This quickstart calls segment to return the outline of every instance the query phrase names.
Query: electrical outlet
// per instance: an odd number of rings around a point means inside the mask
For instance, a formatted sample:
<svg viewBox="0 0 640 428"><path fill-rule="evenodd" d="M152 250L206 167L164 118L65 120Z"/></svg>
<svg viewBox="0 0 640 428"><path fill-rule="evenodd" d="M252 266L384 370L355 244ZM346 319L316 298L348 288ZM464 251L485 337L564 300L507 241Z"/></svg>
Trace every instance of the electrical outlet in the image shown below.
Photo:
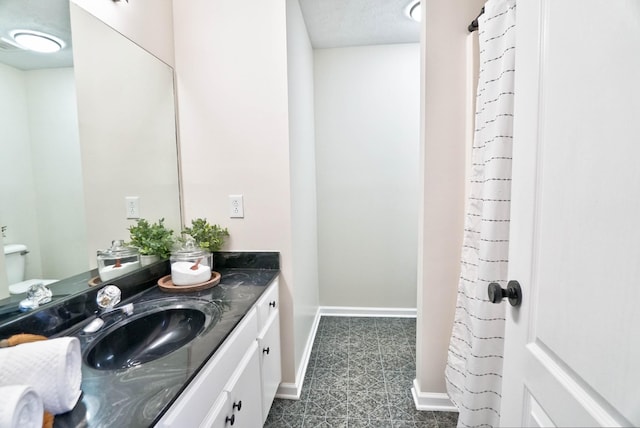
<svg viewBox="0 0 640 428"><path fill-rule="evenodd" d="M244 216L243 199L243 195L229 195L230 218L243 218Z"/></svg>
<svg viewBox="0 0 640 428"><path fill-rule="evenodd" d="M139 197L135 196L125 196L126 206L126 219L140 219L139 204Z"/></svg>

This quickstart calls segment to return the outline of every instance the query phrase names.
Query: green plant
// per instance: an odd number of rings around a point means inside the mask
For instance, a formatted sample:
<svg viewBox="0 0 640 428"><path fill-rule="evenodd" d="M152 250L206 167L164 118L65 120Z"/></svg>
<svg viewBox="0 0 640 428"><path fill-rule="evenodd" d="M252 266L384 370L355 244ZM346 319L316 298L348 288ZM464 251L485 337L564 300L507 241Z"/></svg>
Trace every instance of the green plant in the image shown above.
<svg viewBox="0 0 640 428"><path fill-rule="evenodd" d="M130 237L131 241L127 244L138 248L141 255L157 255L164 259L169 257L173 245L175 241L175 237L173 235L173 231L164 226L164 217L156 223L150 224L146 219L139 219L136 225L129 226Z"/></svg>
<svg viewBox="0 0 640 428"><path fill-rule="evenodd" d="M212 252L219 251L222 247L226 238L229 234L227 229L215 224L213 225L209 224L207 220L203 218L197 218L192 220L191 227L184 227L182 233L191 236L199 247Z"/></svg>

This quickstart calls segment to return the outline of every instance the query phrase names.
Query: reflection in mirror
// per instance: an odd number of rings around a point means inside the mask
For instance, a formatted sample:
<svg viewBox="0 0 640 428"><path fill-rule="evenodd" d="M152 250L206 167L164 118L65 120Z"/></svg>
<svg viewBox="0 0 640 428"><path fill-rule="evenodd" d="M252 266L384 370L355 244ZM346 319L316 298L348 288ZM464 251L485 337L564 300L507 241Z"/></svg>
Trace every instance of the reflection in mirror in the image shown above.
<svg viewBox="0 0 640 428"><path fill-rule="evenodd" d="M140 216L153 220L164 218L167 226L177 230L181 228L173 83L173 72L171 68L75 4L57 0L13 0L0 4L0 16L5 18L5 4L21 5L24 16L61 16L61 13L33 13L38 4L64 6L67 22L71 11L74 64L33 70L0 63L0 125L5 135L0 140L0 225L7 227L2 244L27 244L25 279L41 278L59 280L75 275L75 280L49 285L55 296L70 295L87 289L88 269L96 266L96 250L109 247L113 239L129 239L127 228L135 221L126 218L125 196L138 196ZM23 294L4 299L0 289L0 312L11 312ZM4 277L6 270L0 262L0 278Z"/></svg>

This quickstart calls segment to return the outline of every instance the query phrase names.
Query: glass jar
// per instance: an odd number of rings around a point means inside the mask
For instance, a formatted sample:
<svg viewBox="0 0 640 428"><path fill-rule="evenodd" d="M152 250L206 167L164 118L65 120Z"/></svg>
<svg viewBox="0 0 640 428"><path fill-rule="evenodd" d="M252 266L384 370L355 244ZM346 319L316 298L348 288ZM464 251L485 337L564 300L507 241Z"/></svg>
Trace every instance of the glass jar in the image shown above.
<svg viewBox="0 0 640 428"><path fill-rule="evenodd" d="M172 252L170 257L171 271L171 276L173 284L177 286L193 285L207 282L211 279L212 269L212 253L196 246L194 241L189 239L180 249Z"/></svg>
<svg viewBox="0 0 640 428"><path fill-rule="evenodd" d="M97 258L98 270L101 281L105 282L128 273L136 270L141 267L139 252L137 248L129 247L124 246L124 240L114 240L110 249L97 251Z"/></svg>

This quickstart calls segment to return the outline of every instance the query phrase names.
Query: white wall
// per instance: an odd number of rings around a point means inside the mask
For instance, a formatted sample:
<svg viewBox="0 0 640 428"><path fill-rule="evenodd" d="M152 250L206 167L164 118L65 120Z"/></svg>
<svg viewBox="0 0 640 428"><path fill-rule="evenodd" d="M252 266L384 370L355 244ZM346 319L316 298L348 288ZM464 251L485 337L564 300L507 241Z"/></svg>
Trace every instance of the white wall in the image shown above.
<svg viewBox="0 0 640 428"><path fill-rule="evenodd" d="M320 300L322 306L338 306L416 308L416 276L418 204L418 164L420 113L420 51L418 43L315 50L315 80L316 150L317 155Z"/></svg>
<svg viewBox="0 0 640 428"><path fill-rule="evenodd" d="M41 272L40 257L40 249L37 226L37 205L31 155L29 123L29 113L26 78L24 72L0 63L0 119L0 128L2 132L0 139L0 225L7 226L5 243L19 243L26 244L31 252L28 259L27 276L38 278Z"/></svg>
<svg viewBox="0 0 640 428"><path fill-rule="evenodd" d="M22 71L0 64L0 85L9 85L1 89L4 114L0 118L6 137L2 139L2 178L0 186L0 224L8 226L6 243L22 243L28 246L26 278L38 278L61 279L88 268L82 190L74 79L72 68L65 68Z"/></svg>
<svg viewBox="0 0 640 428"><path fill-rule="evenodd" d="M295 339L290 330L295 323L293 318L294 290L292 247L292 223L288 107L286 15L284 0L250 0L243 2L232 0L191 0L187 2L174 2L175 61L180 119L179 123L185 218L204 217L229 228L230 237L225 250L274 250L280 252L281 268L280 294L281 298L282 352L283 382L295 382ZM229 219L228 198L229 194L244 194L244 217L240 219Z"/></svg>
<svg viewBox="0 0 640 428"><path fill-rule="evenodd" d="M62 279L87 269L89 265L86 254L87 242L77 117L76 98L73 68L60 68L25 71L28 97L31 151L37 206L37 227L41 252L42 278ZM30 252L28 259L34 256Z"/></svg>
<svg viewBox="0 0 640 428"><path fill-rule="evenodd" d="M290 164L291 187L293 281L295 285L293 306L295 355L296 372L300 371L303 347L309 336L319 304L317 211L316 196L316 170L314 124L314 96L313 51L302 15L298 0L286 0L287 28L288 84ZM302 374L298 372L297 379L301 378Z"/></svg>
<svg viewBox="0 0 640 428"><path fill-rule="evenodd" d="M481 0L464 1L428 0L423 5L422 82L421 100L423 116L423 127L421 131L420 170L420 210L418 270L417 365L416 391L419 403L428 408L435 408L448 402L444 377L450 333L454 318L464 218L465 160L466 130L465 125L466 99L466 62L467 26L478 14L483 4Z"/></svg>

